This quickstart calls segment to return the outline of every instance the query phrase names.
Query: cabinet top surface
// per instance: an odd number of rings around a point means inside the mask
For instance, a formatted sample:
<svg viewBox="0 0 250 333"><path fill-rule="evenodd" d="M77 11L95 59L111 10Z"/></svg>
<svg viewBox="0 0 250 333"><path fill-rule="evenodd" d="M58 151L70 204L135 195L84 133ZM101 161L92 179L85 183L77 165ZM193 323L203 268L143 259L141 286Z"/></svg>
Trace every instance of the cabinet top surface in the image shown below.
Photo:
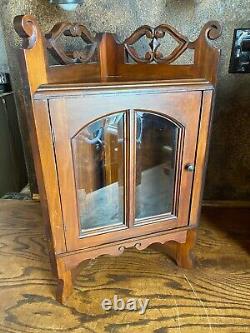
<svg viewBox="0 0 250 333"><path fill-rule="evenodd" d="M144 91L156 91L163 90L164 92L171 91L179 91L210 90L215 88L209 81L202 79L191 79L185 80L181 79L177 80L168 80L146 81L135 81L125 82L119 81L119 78L113 78L111 82L105 82L65 84L51 84L41 85L35 94L35 99L42 99L46 97L75 96L83 94L108 93L112 93L141 90Z"/></svg>

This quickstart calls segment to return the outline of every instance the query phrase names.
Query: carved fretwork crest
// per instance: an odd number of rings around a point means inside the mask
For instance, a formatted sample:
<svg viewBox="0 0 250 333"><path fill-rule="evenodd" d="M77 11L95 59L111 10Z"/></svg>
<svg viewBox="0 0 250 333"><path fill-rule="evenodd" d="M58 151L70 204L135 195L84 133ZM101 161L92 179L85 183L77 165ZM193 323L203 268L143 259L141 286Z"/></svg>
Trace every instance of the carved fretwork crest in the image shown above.
<svg viewBox="0 0 250 333"><path fill-rule="evenodd" d="M128 53L132 58L135 62L142 63L150 63L154 61L157 63L165 63L169 64L176 60L186 50L189 45L189 40L172 27L166 24L162 24L155 28L145 25L137 29L130 37L125 40L124 45ZM179 45L169 54L164 56L159 50L161 44L160 40L165 37L167 32ZM145 36L149 39L149 50L146 52L144 57L140 57L137 52L133 46L139 40Z"/></svg>
<svg viewBox="0 0 250 333"><path fill-rule="evenodd" d="M45 36L47 44L47 48L51 54L59 63L63 65L67 64L82 63L86 63L93 62L96 54L97 47L97 43L95 39L85 26L77 23L73 24L67 22L63 22L55 25L51 31L47 34ZM80 37L85 44L81 51L77 51L67 52L59 45L58 40L62 35L66 36L75 37Z"/></svg>

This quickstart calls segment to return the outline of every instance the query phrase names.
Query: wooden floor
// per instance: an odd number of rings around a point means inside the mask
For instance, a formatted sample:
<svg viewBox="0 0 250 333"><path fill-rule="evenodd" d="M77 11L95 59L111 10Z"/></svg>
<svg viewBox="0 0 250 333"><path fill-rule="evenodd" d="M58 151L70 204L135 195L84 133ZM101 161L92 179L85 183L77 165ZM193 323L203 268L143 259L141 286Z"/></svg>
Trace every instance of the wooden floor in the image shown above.
<svg viewBox="0 0 250 333"><path fill-rule="evenodd" d="M150 248L142 252L135 250L129 250L119 257L111 257L105 256L90 262L84 267L77 281L75 291L65 307L55 302L55 281L51 273L43 231L39 203L27 201L17 201L1 200L0 206L0 333L55 333L114 332L121 333L128 332L137 333L152 332L156 333L193 332L197 333L210 332L250 332L250 244L249 209L237 209L207 208L203 210L200 232L195 250L196 258L196 268L190 271L178 269L170 259ZM103 312L100 303L105 298L112 298L115 294L126 299L132 297L149 298L149 308L143 316L135 312Z"/></svg>

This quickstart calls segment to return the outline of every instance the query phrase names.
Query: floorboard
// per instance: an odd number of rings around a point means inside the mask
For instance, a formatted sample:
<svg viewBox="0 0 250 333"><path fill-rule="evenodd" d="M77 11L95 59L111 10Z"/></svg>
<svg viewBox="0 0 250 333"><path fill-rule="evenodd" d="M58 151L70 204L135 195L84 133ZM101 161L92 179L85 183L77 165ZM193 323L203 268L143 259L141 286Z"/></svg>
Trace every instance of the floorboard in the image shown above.
<svg viewBox="0 0 250 333"><path fill-rule="evenodd" d="M55 280L50 269L39 203L30 201L0 200L0 333L67 333L109 332L118 333L132 332L175 333L193 333L214 332L218 333L250 332L250 245L249 208L215 208L207 207L203 210L197 244L195 248L196 261L194 270L179 269L167 256L149 248L141 252L133 249L128 250L120 257L102 257L87 263L77 280L74 293L64 306L55 301ZM101 303L104 298L113 298L114 294L126 299L136 297L149 299L149 305L145 314L141 315L137 312L104 311L101 307Z"/></svg>

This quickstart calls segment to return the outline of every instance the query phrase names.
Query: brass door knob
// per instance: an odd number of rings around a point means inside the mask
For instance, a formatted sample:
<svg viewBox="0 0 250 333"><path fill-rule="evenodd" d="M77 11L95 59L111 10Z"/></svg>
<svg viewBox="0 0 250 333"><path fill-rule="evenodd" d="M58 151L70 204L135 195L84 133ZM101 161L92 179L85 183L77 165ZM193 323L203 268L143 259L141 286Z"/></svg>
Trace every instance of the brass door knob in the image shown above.
<svg viewBox="0 0 250 333"><path fill-rule="evenodd" d="M187 165L186 163L185 169L190 172L194 172L195 168L193 164L189 163Z"/></svg>

